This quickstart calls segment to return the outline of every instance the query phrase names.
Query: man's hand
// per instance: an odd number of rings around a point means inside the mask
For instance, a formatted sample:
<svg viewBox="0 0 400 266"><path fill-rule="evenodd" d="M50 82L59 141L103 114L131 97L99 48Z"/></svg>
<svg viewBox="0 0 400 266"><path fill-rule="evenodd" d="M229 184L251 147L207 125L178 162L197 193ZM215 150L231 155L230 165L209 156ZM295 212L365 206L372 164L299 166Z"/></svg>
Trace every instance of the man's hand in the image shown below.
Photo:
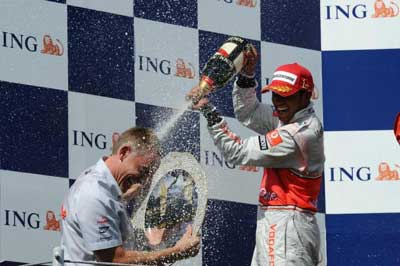
<svg viewBox="0 0 400 266"><path fill-rule="evenodd" d="M94 251L95 256L97 261L106 262L138 264L154 265L161 266L165 263L172 263L176 261L197 255L200 248L200 240L198 236L192 236L192 226L188 226L186 231L180 240L176 243L174 247L161 250L157 250L148 252L147 251L127 250L121 245L116 247Z"/></svg>
<svg viewBox="0 0 400 266"><path fill-rule="evenodd" d="M207 97L203 97L195 104L194 104L191 106L193 110L198 110L205 105L209 103L209 99ZM192 88L190 92L186 94L186 99L191 100L194 98L196 98L196 96L200 94L200 90L198 86Z"/></svg>
<svg viewBox="0 0 400 266"><path fill-rule="evenodd" d="M243 65L242 70L241 68L240 74L242 74L248 77L253 77L255 74L256 67L258 60L258 54L256 49L253 45L249 43L246 47L243 54L244 54Z"/></svg>
<svg viewBox="0 0 400 266"><path fill-rule="evenodd" d="M124 193L122 195L122 200L129 202L130 201L137 196L138 196L143 186L142 184L138 183L131 185L128 190Z"/></svg>
<svg viewBox="0 0 400 266"><path fill-rule="evenodd" d="M198 254L200 247L200 238L197 236L192 235L192 227L193 226L189 225L185 233L179 241L175 244L174 248L176 249L178 253L177 255L179 259L184 258L196 256Z"/></svg>

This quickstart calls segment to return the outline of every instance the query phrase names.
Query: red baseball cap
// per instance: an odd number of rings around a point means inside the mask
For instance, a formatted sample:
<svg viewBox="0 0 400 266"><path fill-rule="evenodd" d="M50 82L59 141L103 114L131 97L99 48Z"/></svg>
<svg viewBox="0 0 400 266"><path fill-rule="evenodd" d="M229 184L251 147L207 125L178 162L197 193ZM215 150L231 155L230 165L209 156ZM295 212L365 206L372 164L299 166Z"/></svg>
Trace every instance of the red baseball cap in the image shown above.
<svg viewBox="0 0 400 266"><path fill-rule="evenodd" d="M313 93L314 88L314 84L311 72L306 68L297 63L288 64L279 66L275 71L272 78L272 82L268 85L262 88L261 92L264 93L268 91L272 91L284 97L292 95L301 90L305 90Z"/></svg>

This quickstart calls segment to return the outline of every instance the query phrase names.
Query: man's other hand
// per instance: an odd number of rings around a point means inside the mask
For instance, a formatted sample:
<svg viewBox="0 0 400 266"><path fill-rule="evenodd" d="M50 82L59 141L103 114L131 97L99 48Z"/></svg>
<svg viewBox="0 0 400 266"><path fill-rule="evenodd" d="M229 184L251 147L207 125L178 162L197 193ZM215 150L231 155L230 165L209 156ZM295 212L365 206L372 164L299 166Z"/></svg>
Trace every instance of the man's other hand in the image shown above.
<svg viewBox="0 0 400 266"><path fill-rule="evenodd" d="M137 196L138 196L143 186L142 184L138 183L131 185L129 189L124 193L122 194L122 198L123 200L128 202L130 201Z"/></svg>
<svg viewBox="0 0 400 266"><path fill-rule="evenodd" d="M244 53L243 65L242 70L241 68L240 74L243 74L248 77L253 77L255 74L256 67L258 60L258 54L256 49L252 44L248 44L245 49L243 55Z"/></svg>
<svg viewBox="0 0 400 266"><path fill-rule="evenodd" d="M196 256L198 254L200 247L200 240L199 236L197 236L193 235L192 225L189 225L185 233L180 240L176 243L174 247L175 247L178 253L179 254L177 254L179 258L184 258Z"/></svg>

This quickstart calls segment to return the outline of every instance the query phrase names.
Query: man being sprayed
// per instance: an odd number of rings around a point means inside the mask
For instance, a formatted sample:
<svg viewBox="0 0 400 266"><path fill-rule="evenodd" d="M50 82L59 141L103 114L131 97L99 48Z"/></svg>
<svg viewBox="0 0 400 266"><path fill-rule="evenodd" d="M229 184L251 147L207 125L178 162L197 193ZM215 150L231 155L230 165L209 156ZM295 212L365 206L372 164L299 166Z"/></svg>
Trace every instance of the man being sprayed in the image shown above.
<svg viewBox="0 0 400 266"><path fill-rule="evenodd" d="M141 191L149 187L153 175L160 165L160 148L159 140L151 129L141 128L130 128L116 138L113 135L113 147L111 156L101 158L95 165L84 171L71 188L63 202L62 211L62 239L61 243L65 253L65 259L75 261L91 261L138 264L152 264L170 263L183 258L196 255L199 250L199 237L193 236L190 227L180 240L172 247L157 251L148 252L126 249L123 245L123 241L129 236L130 228L130 222L125 209L124 201L129 201L138 196ZM72 265L81 265L79 262Z"/></svg>
<svg viewBox="0 0 400 266"><path fill-rule="evenodd" d="M271 84L263 88L261 92L272 91L272 105L261 104L256 97L255 67L257 62L257 51L251 46L244 54L244 65L235 82L233 92L233 104L236 118L245 126L261 135L241 139L229 130L227 123L217 112L215 107L210 104L207 98L203 98L193 105L193 109L199 109L207 119L209 132L215 144L228 162L238 165L246 165L264 167L264 172L259 193L259 205L257 223L256 243L251 266L258 266L272 265L277 266L303 266L317 265L319 261L320 238L319 229L314 215L317 210L317 200L320 189L322 172L324 168L323 129L321 123L315 114L313 104L310 100L313 94L314 86L312 75L306 68L296 63L279 66L274 73ZM187 96L190 98L200 94L199 88L195 86Z"/></svg>

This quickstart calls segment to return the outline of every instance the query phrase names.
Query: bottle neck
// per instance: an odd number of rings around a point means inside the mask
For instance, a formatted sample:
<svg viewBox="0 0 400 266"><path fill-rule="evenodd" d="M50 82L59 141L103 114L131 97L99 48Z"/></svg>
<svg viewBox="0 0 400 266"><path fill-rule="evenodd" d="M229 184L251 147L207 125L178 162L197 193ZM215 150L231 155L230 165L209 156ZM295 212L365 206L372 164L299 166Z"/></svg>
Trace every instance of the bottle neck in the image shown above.
<svg viewBox="0 0 400 266"><path fill-rule="evenodd" d="M208 93L213 89L212 82L213 84L212 80L207 77L203 77L200 82L199 85L200 90L201 94L201 96L203 96Z"/></svg>
<svg viewBox="0 0 400 266"><path fill-rule="evenodd" d="M213 86L211 86L212 82L208 77L203 77L200 82L198 88L199 86L199 89L198 94L193 97L192 100L193 103L196 104L206 95L213 89Z"/></svg>

